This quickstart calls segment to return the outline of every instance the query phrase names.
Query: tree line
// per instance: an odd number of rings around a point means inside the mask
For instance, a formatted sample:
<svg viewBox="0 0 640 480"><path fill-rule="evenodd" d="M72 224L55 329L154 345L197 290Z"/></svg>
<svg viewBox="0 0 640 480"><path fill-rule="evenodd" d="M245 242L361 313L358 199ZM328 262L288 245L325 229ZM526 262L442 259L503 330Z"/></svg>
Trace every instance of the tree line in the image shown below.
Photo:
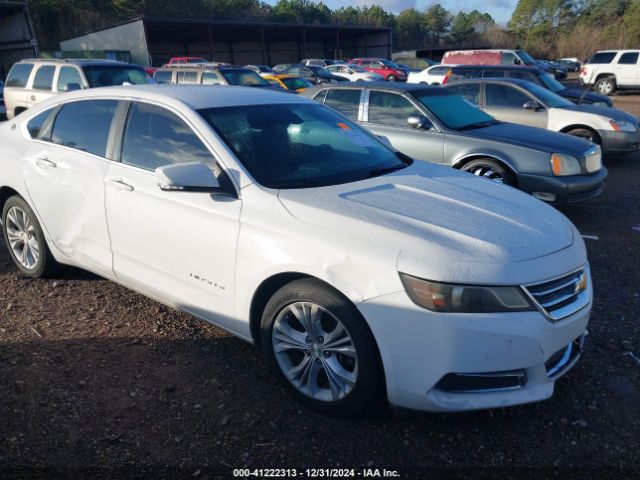
<svg viewBox="0 0 640 480"><path fill-rule="evenodd" d="M325 3L308 0L280 0L273 6L258 0L30 0L30 7L41 49L58 50L60 39L67 38L143 15L161 17L256 21L307 24L320 24L382 26L393 28L395 50L437 47L471 47L492 46L496 48L522 48L541 58L555 58L563 56L573 56L584 59L596 50L614 48L640 47L640 0L519 0L510 20L506 26L498 26L490 14L476 10L469 12L451 12L438 3L422 10L411 8L395 14L378 5L366 6L349 6L331 10Z"/></svg>

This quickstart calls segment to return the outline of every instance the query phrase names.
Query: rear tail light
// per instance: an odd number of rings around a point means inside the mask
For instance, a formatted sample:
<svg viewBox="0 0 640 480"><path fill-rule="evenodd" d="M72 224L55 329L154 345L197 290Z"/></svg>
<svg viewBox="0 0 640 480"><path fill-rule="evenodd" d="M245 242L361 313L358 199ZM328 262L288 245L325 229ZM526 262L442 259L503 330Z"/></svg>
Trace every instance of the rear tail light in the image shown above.
<svg viewBox="0 0 640 480"><path fill-rule="evenodd" d="M580 76L586 75L586 67L581 67L579 73Z"/></svg>
<svg viewBox="0 0 640 480"><path fill-rule="evenodd" d="M448 81L452 74L452 70L450 69L447 73L443 79L442 84L443 85L445 85Z"/></svg>

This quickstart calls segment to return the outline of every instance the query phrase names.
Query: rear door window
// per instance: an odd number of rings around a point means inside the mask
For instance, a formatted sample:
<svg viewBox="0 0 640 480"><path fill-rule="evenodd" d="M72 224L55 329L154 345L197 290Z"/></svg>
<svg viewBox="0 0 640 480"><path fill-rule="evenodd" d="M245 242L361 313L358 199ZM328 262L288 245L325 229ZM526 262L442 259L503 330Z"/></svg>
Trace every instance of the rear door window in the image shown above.
<svg viewBox="0 0 640 480"><path fill-rule="evenodd" d="M328 90L324 103L327 105L332 107L354 121L358 121L358 116L361 94L361 90L347 89L344 90L340 89L335 89L333 90Z"/></svg>
<svg viewBox="0 0 640 480"><path fill-rule="evenodd" d="M622 54L618 61L618 64L622 64L633 65L637 64L639 55L639 52L628 52L623 54Z"/></svg>
<svg viewBox="0 0 640 480"><path fill-rule="evenodd" d="M70 85L76 85L81 88L83 85L80 73L76 68L68 66L63 66L60 70L58 75L57 88L58 91L68 91Z"/></svg>
<svg viewBox="0 0 640 480"><path fill-rule="evenodd" d="M117 100L89 100L65 104L56 116L53 127L51 140L54 143L103 157L105 156L109 133L114 114L118 104Z"/></svg>
<svg viewBox="0 0 640 480"><path fill-rule="evenodd" d="M5 87L11 87L24 88L27 84L30 75L33 69L33 64L26 63L22 64L19 63L14 65L11 69L7 78Z"/></svg>
<svg viewBox="0 0 640 480"><path fill-rule="evenodd" d="M38 90L51 91L52 87L53 79L56 66L46 65L42 66L36 71L33 83L32 88Z"/></svg>
<svg viewBox="0 0 640 480"><path fill-rule="evenodd" d="M600 52L593 55L587 62L587 64L610 64L613 60L617 54L617 52Z"/></svg>

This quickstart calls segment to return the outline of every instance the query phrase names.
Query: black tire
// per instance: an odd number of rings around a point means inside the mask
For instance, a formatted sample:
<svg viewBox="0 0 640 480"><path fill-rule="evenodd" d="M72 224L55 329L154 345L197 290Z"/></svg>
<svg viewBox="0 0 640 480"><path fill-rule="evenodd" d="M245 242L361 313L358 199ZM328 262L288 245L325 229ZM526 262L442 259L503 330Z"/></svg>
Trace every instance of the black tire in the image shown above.
<svg viewBox="0 0 640 480"><path fill-rule="evenodd" d="M292 282L279 289L268 302L263 313L261 323L261 345L268 362L277 377L286 390L301 404L314 411L337 416L346 416L362 413L383 397L383 371L375 339L356 307L344 296L317 279L300 279ZM274 325L279 316L285 315L287 308L299 302L311 303L321 307L341 322L352 342L358 359L353 361L357 372L355 383L349 392L340 399L320 400L312 397L298 389L286 376L276 357L273 342ZM320 358L314 358L308 349L305 356L310 358L309 362L315 362L319 365L326 363ZM328 387L328 378L325 370L318 367L321 373L316 377L320 380L325 379ZM297 354L297 351L287 350L287 354ZM309 334L304 342L309 342ZM336 354L336 362L341 354ZM297 361L290 362L297 365ZM300 333L305 334L303 329Z"/></svg>
<svg viewBox="0 0 640 480"><path fill-rule="evenodd" d="M489 157L483 157L471 161L462 166L461 170L475 175L513 187L517 187L517 181L515 176L512 171L499 162Z"/></svg>
<svg viewBox="0 0 640 480"><path fill-rule="evenodd" d="M389 75L386 79L386 81L393 82L397 81L397 77L394 75Z"/></svg>
<svg viewBox="0 0 640 480"><path fill-rule="evenodd" d="M597 132L587 128L574 128L565 132L565 133L582 138L589 140L597 145L601 145L602 143L601 139Z"/></svg>
<svg viewBox="0 0 640 480"><path fill-rule="evenodd" d="M617 85L616 80L614 76L606 76L608 77L603 77L598 80L595 84L594 88L596 92L605 95L613 95L617 89Z"/></svg>
<svg viewBox="0 0 640 480"><path fill-rule="evenodd" d="M13 262L21 273L29 277L35 278L46 277L55 271L58 266L49 249L42 230L36 216L33 211L25 201L20 196L12 196L6 202L3 208L2 215L3 224L2 227L5 245ZM8 230L9 227L7 217L10 210L15 207L24 213L28 216L33 228L33 238L37 244L38 248L38 258L32 268L25 267L17 257L13 250L10 246Z"/></svg>

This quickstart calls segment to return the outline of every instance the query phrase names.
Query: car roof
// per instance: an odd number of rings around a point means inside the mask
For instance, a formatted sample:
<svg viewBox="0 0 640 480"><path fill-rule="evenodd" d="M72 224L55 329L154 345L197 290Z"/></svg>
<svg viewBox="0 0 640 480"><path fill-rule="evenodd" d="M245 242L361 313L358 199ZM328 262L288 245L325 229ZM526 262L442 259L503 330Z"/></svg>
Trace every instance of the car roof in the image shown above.
<svg viewBox="0 0 640 480"><path fill-rule="evenodd" d="M422 84L418 84L399 82L392 82L376 81L374 82L348 82L332 84L326 84L314 86L313 90L328 89L365 89L365 88L383 91L396 92L402 93L406 92L431 90L436 91L446 91L441 87Z"/></svg>
<svg viewBox="0 0 640 480"><path fill-rule="evenodd" d="M46 58L35 58L31 59L23 59L16 63L45 63L68 64L87 66L97 65L102 66L106 65L117 66L126 66L143 68L137 65L114 60L100 59L68 59Z"/></svg>
<svg viewBox="0 0 640 480"><path fill-rule="evenodd" d="M505 83L518 85L523 86L529 85L533 83L526 80L514 78L471 78L467 79L457 80L453 83L446 85L456 85L464 83L476 83L480 82L489 83Z"/></svg>
<svg viewBox="0 0 640 480"><path fill-rule="evenodd" d="M279 92L255 87L194 85L149 84L145 85L118 86L95 88L75 91L56 96L42 103L55 103L55 99L68 101L73 100L86 100L104 98L138 99L151 101L155 103L174 104L180 102L195 110L209 108L273 104L310 103L307 99L284 92Z"/></svg>
<svg viewBox="0 0 640 480"><path fill-rule="evenodd" d="M531 71L543 73L545 71L538 67L534 66L504 65L452 65L449 67L453 70L458 69L469 69L471 68L483 70L498 70L521 71ZM445 65L437 65L440 66L447 66Z"/></svg>

